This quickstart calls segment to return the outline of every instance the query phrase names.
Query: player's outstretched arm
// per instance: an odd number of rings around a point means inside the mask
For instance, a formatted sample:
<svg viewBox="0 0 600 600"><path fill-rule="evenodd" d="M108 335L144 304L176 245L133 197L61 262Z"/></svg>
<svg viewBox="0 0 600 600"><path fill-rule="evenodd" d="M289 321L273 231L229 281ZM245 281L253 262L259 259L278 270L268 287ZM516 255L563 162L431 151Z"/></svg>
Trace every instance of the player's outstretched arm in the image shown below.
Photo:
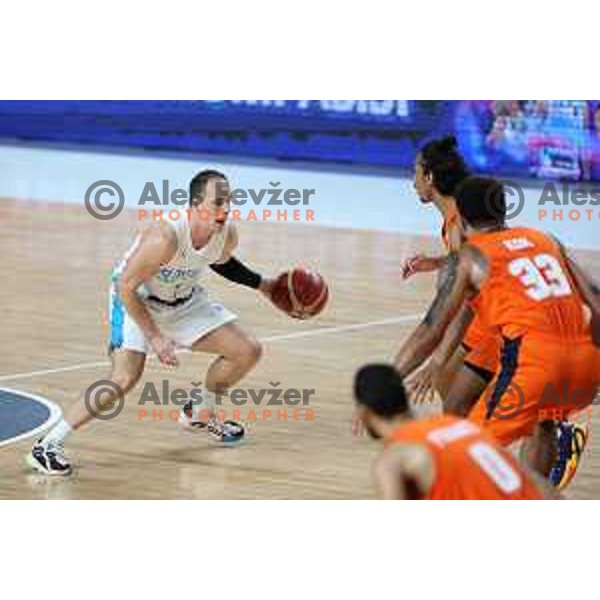
<svg viewBox="0 0 600 600"><path fill-rule="evenodd" d="M210 266L213 271L226 279L234 283L258 290L270 298L270 293L272 281L251 270L233 255L238 245L238 238L237 231L234 225L229 224L227 238L223 252L218 261Z"/></svg>
<svg viewBox="0 0 600 600"><path fill-rule="evenodd" d="M434 399L438 378L460 344L474 316L474 312L466 302L447 329L442 341L433 353L428 363L407 382L407 387L410 392L412 400L417 404L424 402L429 402Z"/></svg>
<svg viewBox="0 0 600 600"><path fill-rule="evenodd" d="M433 354L432 359L440 368L447 364L456 351L464 338L469 326L473 320L475 312L470 306L467 301L460 309L458 314L447 329L442 342Z"/></svg>
<svg viewBox="0 0 600 600"><path fill-rule="evenodd" d="M395 365L403 377L407 377L429 357L440 343L448 327L468 298L473 288L471 281L472 262L471 253L469 247L465 247L458 253L450 253L443 277L435 298L423 320L404 344L396 356Z"/></svg>
<svg viewBox="0 0 600 600"><path fill-rule="evenodd" d="M434 478L434 467L431 457L425 448L415 445L394 445L383 451L376 460L374 474L380 497L385 500L395 500L416 499L424 497L430 491Z"/></svg>
<svg viewBox="0 0 600 600"><path fill-rule="evenodd" d="M402 278L406 279L417 273L436 271L444 268L448 260L448 255L432 256L426 256L421 253L411 257L404 262L401 268ZM460 249L464 240L462 230L458 224L450 228L447 241L449 253L458 252Z"/></svg>
<svg viewBox="0 0 600 600"><path fill-rule="evenodd" d="M436 256L430 257L419 254L408 258L402 265L401 270L402 278L407 279L417 273L436 271L444 267L447 261L448 256Z"/></svg>

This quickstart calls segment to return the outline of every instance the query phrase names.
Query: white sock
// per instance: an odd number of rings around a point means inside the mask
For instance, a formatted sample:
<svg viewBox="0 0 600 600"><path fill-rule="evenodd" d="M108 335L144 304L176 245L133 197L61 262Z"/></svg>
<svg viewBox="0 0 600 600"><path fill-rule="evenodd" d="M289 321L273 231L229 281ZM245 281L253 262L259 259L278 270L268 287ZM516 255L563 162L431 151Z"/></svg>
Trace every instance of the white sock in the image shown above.
<svg viewBox="0 0 600 600"><path fill-rule="evenodd" d="M73 430L72 426L63 418L43 437L43 443L52 445L64 443L67 437Z"/></svg>
<svg viewBox="0 0 600 600"><path fill-rule="evenodd" d="M214 393L204 388L201 392L202 402L198 403L194 402L192 409L192 419L208 420L214 413L215 407L215 398Z"/></svg>

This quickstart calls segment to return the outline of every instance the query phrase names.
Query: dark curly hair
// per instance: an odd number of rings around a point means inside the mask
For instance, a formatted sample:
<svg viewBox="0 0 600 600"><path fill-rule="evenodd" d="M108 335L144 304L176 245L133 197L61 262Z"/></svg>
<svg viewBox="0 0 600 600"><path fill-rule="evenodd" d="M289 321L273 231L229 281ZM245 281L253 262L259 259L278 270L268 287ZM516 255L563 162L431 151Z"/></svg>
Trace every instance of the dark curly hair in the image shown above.
<svg viewBox="0 0 600 600"><path fill-rule="evenodd" d="M438 191L445 196L452 196L456 188L464 179L470 175L470 171L463 158L459 150L457 141L454 136L450 135L432 141L426 144L420 151L420 160L426 175L431 174L433 179L433 183Z"/></svg>

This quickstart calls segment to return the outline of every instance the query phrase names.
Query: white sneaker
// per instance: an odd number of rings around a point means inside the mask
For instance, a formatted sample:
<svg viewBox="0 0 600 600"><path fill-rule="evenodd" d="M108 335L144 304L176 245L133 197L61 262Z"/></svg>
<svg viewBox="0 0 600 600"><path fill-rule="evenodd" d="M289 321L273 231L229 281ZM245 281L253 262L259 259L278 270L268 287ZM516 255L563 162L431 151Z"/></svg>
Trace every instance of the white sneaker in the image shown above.
<svg viewBox="0 0 600 600"><path fill-rule="evenodd" d="M37 471L47 475L59 475L63 476L70 475L72 471L71 465L69 463L64 454L64 448L62 443L44 443L41 438L33 447L30 453L27 455L26 459L30 467Z"/></svg>
<svg viewBox="0 0 600 600"><path fill-rule="evenodd" d="M230 420L221 421L212 416L207 420L203 420L193 417L193 405L190 400L182 409L180 413L179 420L180 425L187 431L206 431L212 439L222 444L228 445L237 443L244 439L245 435L244 427L240 423Z"/></svg>

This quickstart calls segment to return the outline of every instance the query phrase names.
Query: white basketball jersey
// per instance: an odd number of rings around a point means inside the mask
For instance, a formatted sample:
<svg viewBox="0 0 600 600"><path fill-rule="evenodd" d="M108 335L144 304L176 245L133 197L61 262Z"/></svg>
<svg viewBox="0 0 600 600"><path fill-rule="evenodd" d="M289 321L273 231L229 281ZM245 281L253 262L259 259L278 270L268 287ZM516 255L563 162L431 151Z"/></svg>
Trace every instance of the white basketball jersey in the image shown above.
<svg viewBox="0 0 600 600"><path fill-rule="evenodd" d="M223 227L221 231L213 235L205 246L199 250L195 250L192 243L188 213L179 210L180 218L175 220L166 220L173 228L177 237L177 249L175 254L169 262L161 266L158 273L139 287L138 292L143 298L152 297L168 303L189 298L195 292L201 289L198 284L199 278L209 265L214 263L221 257L227 236L228 226ZM128 259L136 249L139 243L139 237L126 254L115 270L117 276L122 272Z"/></svg>

